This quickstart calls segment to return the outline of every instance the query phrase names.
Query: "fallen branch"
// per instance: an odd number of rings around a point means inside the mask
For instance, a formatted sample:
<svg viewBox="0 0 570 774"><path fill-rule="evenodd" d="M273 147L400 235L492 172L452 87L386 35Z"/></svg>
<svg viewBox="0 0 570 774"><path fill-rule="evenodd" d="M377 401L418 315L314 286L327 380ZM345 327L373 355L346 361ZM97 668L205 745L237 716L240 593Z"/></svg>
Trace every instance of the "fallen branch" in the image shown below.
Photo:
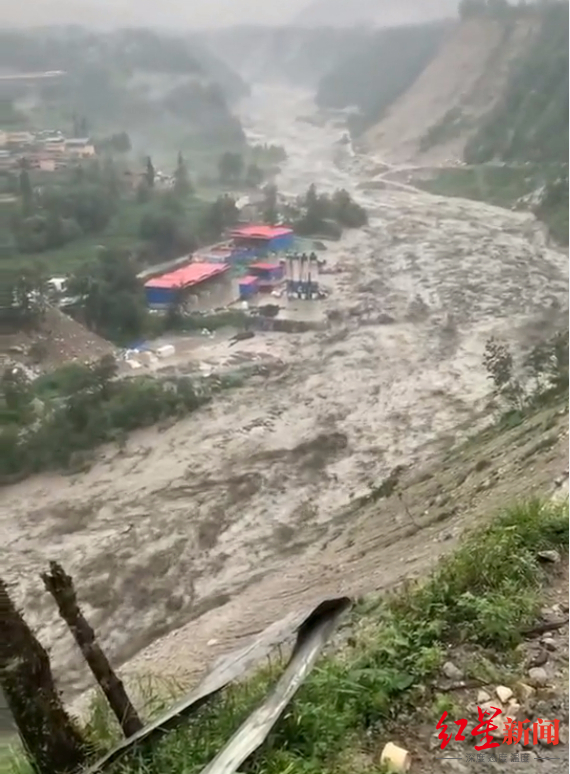
<svg viewBox="0 0 570 774"><path fill-rule="evenodd" d="M143 725L127 694L123 684L112 668L105 654L96 641L95 633L80 610L72 580L58 563L51 561L49 572L42 573L41 577L48 592L53 596L62 617L68 626L86 661L102 690L126 737L130 737L142 729Z"/></svg>

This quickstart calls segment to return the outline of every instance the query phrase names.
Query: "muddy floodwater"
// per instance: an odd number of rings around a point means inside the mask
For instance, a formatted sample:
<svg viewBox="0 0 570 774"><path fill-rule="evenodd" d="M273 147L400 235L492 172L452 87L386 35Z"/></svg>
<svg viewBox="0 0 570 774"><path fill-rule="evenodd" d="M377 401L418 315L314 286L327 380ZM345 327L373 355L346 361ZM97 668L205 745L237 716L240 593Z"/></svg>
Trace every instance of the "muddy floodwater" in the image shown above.
<svg viewBox="0 0 570 774"><path fill-rule="evenodd" d="M327 330L296 334L261 333L230 348L223 332L181 348L176 364L179 369L213 370L252 361L265 364L265 371L173 427L135 432L124 450L105 449L89 472L79 475L41 475L0 491L0 529L3 575L17 587L17 599L45 645L51 648L54 664L68 695L89 685L88 676L37 577L49 558L58 559L75 579L84 608L114 662L123 663L136 656L131 668L195 672L243 637L323 593L363 591L374 586L375 571L364 555L343 566L341 543L333 556L327 549L327 533L343 505L388 474L394 465L424 460L433 439L471 418L487 399L489 384L480 362L486 340L492 335L505 336L517 346L555 326L559 308L568 306L568 257L547 246L544 230L533 217L466 200L440 198L403 185L379 185L383 160L340 152L336 143L344 132L337 122L319 126L296 120L315 111L308 94L268 88L257 92L242 107L246 127L259 141L284 145L289 157L278 182L281 192L298 195L314 181L322 192L344 187L369 210L370 225L329 246L326 261L340 272L321 277L331 292L318 311L331 322ZM381 514L374 527L381 534L383 527Z"/></svg>

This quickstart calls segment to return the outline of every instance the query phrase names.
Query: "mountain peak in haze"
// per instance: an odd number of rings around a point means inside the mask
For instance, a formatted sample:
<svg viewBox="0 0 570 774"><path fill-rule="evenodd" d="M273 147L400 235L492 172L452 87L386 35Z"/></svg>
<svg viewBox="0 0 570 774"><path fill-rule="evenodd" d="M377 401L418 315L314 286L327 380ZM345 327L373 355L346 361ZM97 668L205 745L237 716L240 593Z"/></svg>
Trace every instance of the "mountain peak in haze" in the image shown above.
<svg viewBox="0 0 570 774"><path fill-rule="evenodd" d="M455 16L457 12L458 0L313 0L294 19L292 23L297 26L326 26L345 27L371 23L379 27L387 27L438 20Z"/></svg>

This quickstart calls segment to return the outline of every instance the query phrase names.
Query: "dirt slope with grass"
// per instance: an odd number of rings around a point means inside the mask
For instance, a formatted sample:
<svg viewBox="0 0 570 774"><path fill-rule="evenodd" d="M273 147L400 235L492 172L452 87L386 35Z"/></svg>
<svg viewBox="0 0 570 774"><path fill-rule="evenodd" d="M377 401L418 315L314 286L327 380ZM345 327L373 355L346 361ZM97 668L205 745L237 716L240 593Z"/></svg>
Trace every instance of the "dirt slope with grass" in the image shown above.
<svg viewBox="0 0 570 774"><path fill-rule="evenodd" d="M57 367L69 362L87 363L98 359L107 354L114 354L118 351L113 345L90 331L57 308L49 307L37 330L0 335L0 369L4 362L19 362L42 371Z"/></svg>
<svg viewBox="0 0 570 774"><path fill-rule="evenodd" d="M512 63L530 44L537 32L537 22L530 17L508 22L488 18L464 20L452 31L438 53L413 85L390 109L386 116L365 134L365 145L391 163L440 164L461 158L466 143L477 127L479 121L499 100L505 88Z"/></svg>

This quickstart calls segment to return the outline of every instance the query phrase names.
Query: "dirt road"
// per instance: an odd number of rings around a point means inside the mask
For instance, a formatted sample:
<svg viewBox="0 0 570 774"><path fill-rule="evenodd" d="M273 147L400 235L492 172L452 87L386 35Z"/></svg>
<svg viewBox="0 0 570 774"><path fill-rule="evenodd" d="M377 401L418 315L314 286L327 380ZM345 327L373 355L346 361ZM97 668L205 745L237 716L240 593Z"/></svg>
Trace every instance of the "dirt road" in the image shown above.
<svg viewBox="0 0 570 774"><path fill-rule="evenodd" d="M344 271L322 278L332 289L324 311L334 320L329 331L303 334L261 334L230 349L232 356L265 358L270 370L171 428L135 433L122 453L109 448L90 472L78 476L42 475L0 491L0 529L3 574L16 585L18 601L52 654L66 690L77 691L88 685L87 676L37 577L49 558L57 558L75 578L85 610L114 661L125 662L161 636L193 620L201 621L156 644L136 661L160 669L196 671L235 641L324 591L364 589L402 576L401 557L421 549L427 560L435 550L424 535L409 536L395 516L348 538L345 533L356 528L341 508L400 463L412 464L431 455L431 441L473 416L485 401L489 386L480 362L489 335L504 335L517 346L550 329L568 302L568 266L566 256L546 247L542 229L531 217L460 199L448 200L399 187L362 191L357 187L377 177L378 160L354 157L335 167L335 141L343 131L294 121L311 108L301 94L261 91L244 107L258 135L286 147L290 159L280 181L281 191L300 194L314 180L322 191L344 186L370 210L370 226L350 234L327 252L327 260ZM194 366L228 360L227 340L219 336L188 349Z"/></svg>

